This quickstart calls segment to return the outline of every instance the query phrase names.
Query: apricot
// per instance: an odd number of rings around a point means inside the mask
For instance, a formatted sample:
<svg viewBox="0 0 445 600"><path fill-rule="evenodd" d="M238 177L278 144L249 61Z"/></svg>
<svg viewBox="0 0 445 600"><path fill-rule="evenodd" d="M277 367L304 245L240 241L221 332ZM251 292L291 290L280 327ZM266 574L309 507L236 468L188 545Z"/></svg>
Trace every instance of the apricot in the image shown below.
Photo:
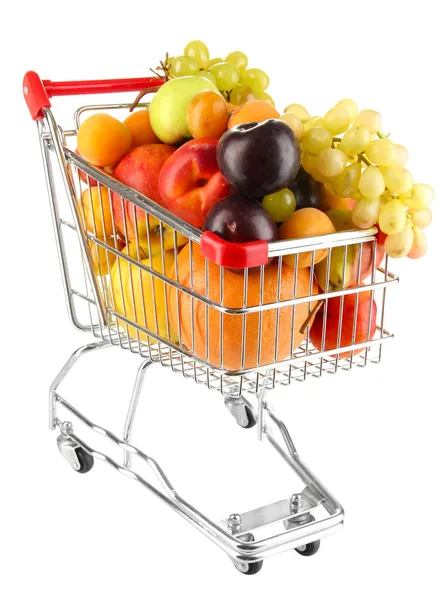
<svg viewBox="0 0 445 600"><path fill-rule="evenodd" d="M89 188L83 191L81 197L81 214L83 214L86 230L91 233L95 234L97 238L103 239L114 234L111 210L111 203L107 187L100 186L100 197L98 187L91 187L91 197Z"/></svg>
<svg viewBox="0 0 445 600"><path fill-rule="evenodd" d="M228 126L229 129L236 125L251 122L260 122L268 119L275 118L279 119L280 115L276 109L268 102L264 100L249 100L231 115Z"/></svg>
<svg viewBox="0 0 445 600"><path fill-rule="evenodd" d="M126 125L117 119L105 113L96 113L86 119L79 127L77 142L79 152L83 157L95 166L104 167L111 166L117 163L130 149L132 143L132 139L130 131Z"/></svg>
<svg viewBox="0 0 445 600"><path fill-rule="evenodd" d="M192 136L196 139L204 137L208 137L217 139L221 137L226 130L229 117L227 103L225 99L217 92L213 90L205 90L196 94L189 103L187 109L187 125Z"/></svg>
<svg viewBox="0 0 445 600"><path fill-rule="evenodd" d="M149 112L146 108L132 113L124 120L124 125L128 126L132 139L131 149L146 144L161 143L153 131L150 120Z"/></svg>
<svg viewBox="0 0 445 600"><path fill-rule="evenodd" d="M335 227L327 215L323 212L315 208L307 207L298 210L291 214L282 224L279 230L280 239L297 239L306 238L328 234L335 232ZM298 268L309 267L312 263L312 251L298 253ZM327 249L323 249L314 251L314 264L318 263L324 259L328 251ZM282 260L288 265L294 267L295 255L285 255Z"/></svg>

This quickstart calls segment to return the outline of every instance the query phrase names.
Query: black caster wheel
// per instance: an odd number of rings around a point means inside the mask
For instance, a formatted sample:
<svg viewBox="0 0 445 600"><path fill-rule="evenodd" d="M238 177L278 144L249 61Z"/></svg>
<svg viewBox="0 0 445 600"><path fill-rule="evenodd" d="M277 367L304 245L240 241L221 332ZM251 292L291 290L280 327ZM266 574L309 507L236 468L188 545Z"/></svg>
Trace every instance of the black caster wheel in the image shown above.
<svg viewBox="0 0 445 600"><path fill-rule="evenodd" d="M256 424L256 419L251 409L247 406L245 406L246 419L243 419L243 423L238 421L238 423L243 429L249 429L255 426ZM252 563L252 565L258 564L256 563Z"/></svg>
<svg viewBox="0 0 445 600"><path fill-rule="evenodd" d="M234 563L237 570L241 573L247 575L253 575L259 572L261 569L263 565L263 561L262 560L252 563Z"/></svg>
<svg viewBox="0 0 445 600"><path fill-rule="evenodd" d="M311 556L317 553L320 547L320 540L316 540L316 541L310 543L296 548L295 549L296 552L303 556Z"/></svg>
<svg viewBox="0 0 445 600"><path fill-rule="evenodd" d="M94 464L94 458L82 448L76 448L75 452L77 459L77 463L79 468L75 468L76 472L83 474L89 472L93 468Z"/></svg>

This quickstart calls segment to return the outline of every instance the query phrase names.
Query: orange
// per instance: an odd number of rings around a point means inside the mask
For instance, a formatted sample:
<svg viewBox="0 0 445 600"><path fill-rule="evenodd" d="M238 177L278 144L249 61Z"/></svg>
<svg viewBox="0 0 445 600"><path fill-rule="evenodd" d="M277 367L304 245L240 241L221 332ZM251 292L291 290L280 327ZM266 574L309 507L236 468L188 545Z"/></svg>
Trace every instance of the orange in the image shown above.
<svg viewBox="0 0 445 600"><path fill-rule="evenodd" d="M263 100L249 100L231 115L228 126L229 129L236 125L251 122L260 122L268 119L275 118L279 119L280 115L276 109L268 102Z"/></svg>
<svg viewBox="0 0 445 600"><path fill-rule="evenodd" d="M146 108L132 113L124 120L124 124L127 126L131 134L132 140L131 149L141 145L150 144L161 143L153 131L150 120L149 112Z"/></svg>
<svg viewBox="0 0 445 600"><path fill-rule="evenodd" d="M188 293L178 292L178 305L176 289L169 285L167 295L169 318L173 330L179 334L179 322L182 343L198 357L226 370L234 371L256 367L258 359L261 366L287 359L303 340L304 336L299 330L309 314L309 302L295 305L293 340L292 337L292 306L279 308L277 345L275 357L275 345L277 314L277 309L262 310L261 329L261 345L258 340L260 319L259 312L248 314L245 320L245 334L244 365L242 360L243 316L223 314L215 308L208 307L208 340L206 340L206 306L204 302L194 299L192 308L192 298ZM225 270L222 303L227 308L241 308L243 304L244 275ZM206 296L205 262L198 245L194 244L193 253L193 291ZM264 283L263 304L277 302L278 276L278 263L275 261L264 270ZM208 297L214 302L221 302L220 267L208 261ZM178 256L178 279L180 284L190 289L190 244L186 244ZM293 269L283 263L282 268L279 300L288 300L293 298ZM248 274L247 307L260 305L260 271ZM309 295L310 287L310 273L308 269L299 269L296 290L296 297L304 297ZM169 275L175 281L175 270L174 265ZM194 349L192 341L192 314L194 327ZM313 294L317 293L318 287L314 282ZM221 322L223 331L221 341Z"/></svg>
<svg viewBox="0 0 445 600"><path fill-rule="evenodd" d="M279 232L280 239L297 239L306 238L328 234L335 232L335 227L327 215L323 212L315 208L309 207L297 210L293 213L284 221L280 227ZM311 266L312 260L312 251L298 253L298 267L301 268ZM318 263L324 259L328 251L326 248L321 250L316 250L314 254L314 264ZM287 265L294 267L295 255L285 255L282 259Z"/></svg>

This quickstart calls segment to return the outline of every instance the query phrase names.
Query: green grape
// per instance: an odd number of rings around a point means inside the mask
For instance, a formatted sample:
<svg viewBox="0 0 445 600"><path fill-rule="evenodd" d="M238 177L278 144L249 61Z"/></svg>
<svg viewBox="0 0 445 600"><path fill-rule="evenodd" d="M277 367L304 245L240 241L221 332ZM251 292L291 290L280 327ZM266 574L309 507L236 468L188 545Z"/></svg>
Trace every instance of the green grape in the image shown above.
<svg viewBox="0 0 445 600"><path fill-rule="evenodd" d="M305 132L302 138L302 145L304 150L310 152L314 154L319 154L323 151L331 147L332 143L332 135L325 129L317 127L314 127Z"/></svg>
<svg viewBox="0 0 445 600"><path fill-rule="evenodd" d="M407 162L408 160L408 152L404 146L397 144L395 146L395 152L394 159L392 162L392 164L403 167Z"/></svg>
<svg viewBox="0 0 445 600"><path fill-rule="evenodd" d="M198 63L199 69L207 69L209 65L209 51L206 45L201 41L195 40L188 43L184 50L184 55L188 57L192 58Z"/></svg>
<svg viewBox="0 0 445 600"><path fill-rule="evenodd" d="M358 227L364 229L368 229L378 222L381 205L380 198L362 198L357 201L352 210L351 217L354 224Z"/></svg>
<svg viewBox="0 0 445 600"><path fill-rule="evenodd" d="M225 61L233 65L238 70L240 74L245 70L248 64L248 57L243 52L239 51L235 51L228 54Z"/></svg>
<svg viewBox="0 0 445 600"><path fill-rule="evenodd" d="M426 237L422 229L418 227L413 227L413 241L410 252L406 255L412 259L417 259L422 257L426 254L427 248L427 244Z"/></svg>
<svg viewBox="0 0 445 600"><path fill-rule="evenodd" d="M360 178L359 185L359 190L362 195L368 198L375 198L380 196L385 191L385 180L379 168L375 166L368 166L363 172Z"/></svg>
<svg viewBox="0 0 445 600"><path fill-rule="evenodd" d="M294 114L301 120L303 124L304 124L311 119L310 115L306 108L299 104L292 104L285 108L284 113L286 113L290 112Z"/></svg>
<svg viewBox="0 0 445 600"><path fill-rule="evenodd" d="M399 233L405 226L407 219L405 208L402 202L397 199L392 199L392 200L383 205L380 212L379 221L379 228L385 233L389 235L394 235Z"/></svg>
<svg viewBox="0 0 445 600"><path fill-rule="evenodd" d="M362 168L360 163L354 162L346 167L344 171L334 179L332 183L335 194L342 197L347 198L351 197L351 195L357 193Z"/></svg>
<svg viewBox="0 0 445 600"><path fill-rule="evenodd" d="M229 91L233 89L238 85L240 80L240 76L238 71L232 64L225 62L214 64L209 70L210 72L215 78L217 83L218 90L223 91Z"/></svg>
<svg viewBox="0 0 445 600"><path fill-rule="evenodd" d="M412 221L414 226L424 229L431 223L432 219L432 213L430 209L428 208L415 209L411 208L408 210L408 214L412 215Z"/></svg>
<svg viewBox="0 0 445 600"><path fill-rule="evenodd" d="M336 106L342 108L346 109L349 115L351 123L357 116L358 112L358 108L357 104L354 100L350 99L343 99L337 103Z"/></svg>
<svg viewBox="0 0 445 600"><path fill-rule="evenodd" d="M238 106L240 106L247 102L247 101L257 99L251 88L245 85L239 84L233 88L230 94L230 102Z"/></svg>
<svg viewBox="0 0 445 600"><path fill-rule="evenodd" d="M428 207L434 198L434 191L432 187L426 184L414 184L410 194L403 198L404 204L410 208L417 209L422 209Z"/></svg>
<svg viewBox="0 0 445 600"><path fill-rule="evenodd" d="M335 191L333 186L331 182L329 181L324 181L323 184L324 189L331 195L335 195Z"/></svg>
<svg viewBox="0 0 445 600"><path fill-rule="evenodd" d="M207 69L210 69L210 67L216 64L220 63L225 62L223 58L212 58L214 59L210 59Z"/></svg>
<svg viewBox="0 0 445 600"><path fill-rule="evenodd" d="M370 140L370 133L365 127L356 127L355 125L346 131L338 147L346 153L347 155L352 156L356 155L364 151Z"/></svg>
<svg viewBox="0 0 445 600"><path fill-rule="evenodd" d="M406 168L395 166L390 166L381 168L386 186L391 192L400 195L408 194L413 186L413 178L411 173Z"/></svg>
<svg viewBox="0 0 445 600"><path fill-rule="evenodd" d="M180 77L193 75L197 74L199 70L199 66L196 60L192 58L184 56L178 56L173 59L171 65L169 72L172 77Z"/></svg>
<svg viewBox="0 0 445 600"><path fill-rule="evenodd" d="M263 198L262 205L272 218L274 222L278 223L282 222L296 210L296 200L295 196L291 190L287 188L285 188L274 193L267 195Z"/></svg>
<svg viewBox="0 0 445 600"><path fill-rule="evenodd" d="M393 258L401 258L407 255L411 250L414 240L414 234L412 224L407 221L399 232L395 234L388 235L385 241L384 246L386 253Z"/></svg>
<svg viewBox="0 0 445 600"><path fill-rule="evenodd" d="M343 132L347 130L351 123L350 116L346 108L338 107L334 107L328 111L325 115L323 119L325 127L332 135L336 135Z"/></svg>
<svg viewBox="0 0 445 600"><path fill-rule="evenodd" d="M332 148L329 148L322 151L318 156L316 166L318 171L323 178L330 178L338 176L342 173L346 166L347 157L345 153L340 150Z"/></svg>
<svg viewBox="0 0 445 600"><path fill-rule="evenodd" d="M256 96L257 99L262 100L269 103L270 104L274 107L275 107L275 105L274 101L271 96L268 93L264 92L260 92L262 93L257 93Z"/></svg>
<svg viewBox="0 0 445 600"><path fill-rule="evenodd" d="M294 132L298 140L301 140L304 133L304 127L301 121L295 114L291 113L285 113L279 117L282 121L286 123Z"/></svg>
<svg viewBox="0 0 445 600"><path fill-rule="evenodd" d="M383 139L377 139L370 142L365 149L366 155L371 162L380 166L385 166L393 164L396 154L396 149L395 145L390 139L385 138Z"/></svg>
<svg viewBox="0 0 445 600"><path fill-rule="evenodd" d="M263 71L259 69L253 68L243 70L241 78L241 83L248 86L252 88L252 89L256 95L260 93L265 91L269 85L269 78L267 74Z"/></svg>
<svg viewBox="0 0 445 600"><path fill-rule="evenodd" d="M213 74L208 71L202 70L204 71L200 71L196 74L197 76L207 80L216 86L216 79Z"/></svg>
<svg viewBox="0 0 445 600"><path fill-rule="evenodd" d="M380 129L381 125L381 116L378 112L371 110L362 110L358 115L354 123L358 127L365 127L372 136Z"/></svg>
<svg viewBox="0 0 445 600"><path fill-rule="evenodd" d="M307 173L312 174L312 173L317 171L316 163L318 156L307 151L303 151L301 161L302 166Z"/></svg>

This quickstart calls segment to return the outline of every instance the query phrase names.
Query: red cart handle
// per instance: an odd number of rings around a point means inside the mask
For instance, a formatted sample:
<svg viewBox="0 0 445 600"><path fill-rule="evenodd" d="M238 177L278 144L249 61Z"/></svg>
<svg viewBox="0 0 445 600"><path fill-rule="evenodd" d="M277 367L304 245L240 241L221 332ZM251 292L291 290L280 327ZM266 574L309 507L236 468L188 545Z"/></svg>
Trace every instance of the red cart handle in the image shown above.
<svg viewBox="0 0 445 600"><path fill-rule="evenodd" d="M137 92L147 88L154 88L162 85L163 79L154 77L100 80L63 82L52 82L49 80L41 80L37 73L30 71L25 74L23 85L23 93L31 115L34 120L43 118L43 109L52 107L49 98L56 96L108 93L133 92Z"/></svg>

